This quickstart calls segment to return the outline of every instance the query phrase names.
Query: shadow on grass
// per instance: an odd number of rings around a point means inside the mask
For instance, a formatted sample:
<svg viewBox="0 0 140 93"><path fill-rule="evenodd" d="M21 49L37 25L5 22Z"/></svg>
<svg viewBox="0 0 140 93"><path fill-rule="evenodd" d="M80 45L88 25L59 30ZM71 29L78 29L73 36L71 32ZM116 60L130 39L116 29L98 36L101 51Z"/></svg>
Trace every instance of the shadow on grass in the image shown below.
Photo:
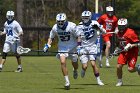
<svg viewBox="0 0 140 93"><path fill-rule="evenodd" d="M70 88L70 90L73 89L77 90L80 89L86 89L84 88L72 88L74 87ZM53 88L56 89L60 89L63 90L61 89L66 90L65 88Z"/></svg>
<svg viewBox="0 0 140 93"><path fill-rule="evenodd" d="M136 85L132 84L134 85L130 84L125 84L127 85L123 85L123 87L127 87L131 86L134 87L132 86L136 87L134 86L140 86L140 85Z"/></svg>

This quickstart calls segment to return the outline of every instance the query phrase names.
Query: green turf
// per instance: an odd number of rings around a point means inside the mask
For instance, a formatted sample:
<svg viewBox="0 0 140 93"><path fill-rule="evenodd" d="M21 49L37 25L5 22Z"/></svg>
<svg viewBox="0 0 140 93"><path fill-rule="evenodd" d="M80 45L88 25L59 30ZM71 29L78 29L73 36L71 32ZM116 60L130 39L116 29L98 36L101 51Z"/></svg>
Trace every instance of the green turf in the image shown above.
<svg viewBox="0 0 140 93"><path fill-rule="evenodd" d="M101 78L105 84L105 86L99 86L96 84L96 80L92 72L92 70L90 64L89 65L86 73L86 77L82 78L80 76L81 65L79 61L79 76L77 80L73 79L72 72L72 66L69 60L67 63L69 64L67 64L69 72L70 81L71 85L71 89L69 90L64 90L64 78L61 72L59 60L58 60L54 57L28 57L24 56L26 57L22 57L23 71L22 73L16 73L13 71L17 69L16 59L13 57L8 57L5 65L2 72L0 72L0 93L139 93L140 89L140 76L137 75L137 73L129 73L127 70L127 66L125 66L123 70L124 72L123 78L124 86L120 87L116 87L115 85L117 81L116 72L116 58L111 59L111 68L106 68L104 65L104 67L100 69L100 74Z"/></svg>

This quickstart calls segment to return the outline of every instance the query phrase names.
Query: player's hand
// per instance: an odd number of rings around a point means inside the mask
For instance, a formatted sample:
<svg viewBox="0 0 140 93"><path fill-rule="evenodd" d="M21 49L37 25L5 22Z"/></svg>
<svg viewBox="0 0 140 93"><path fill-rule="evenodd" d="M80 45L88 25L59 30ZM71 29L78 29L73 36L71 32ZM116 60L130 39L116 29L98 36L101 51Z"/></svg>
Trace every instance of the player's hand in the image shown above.
<svg viewBox="0 0 140 93"><path fill-rule="evenodd" d="M82 46L77 46L77 54L80 55L83 53L81 51L82 47Z"/></svg>
<svg viewBox="0 0 140 93"><path fill-rule="evenodd" d="M128 51L131 47L132 49L132 46L129 42L124 48L124 51Z"/></svg>
<svg viewBox="0 0 140 93"><path fill-rule="evenodd" d="M96 24L95 24L91 26L93 27L91 28L95 29L99 29L98 25Z"/></svg>
<svg viewBox="0 0 140 93"><path fill-rule="evenodd" d="M11 40L15 42L18 41L19 41L19 37L15 37Z"/></svg>
<svg viewBox="0 0 140 93"><path fill-rule="evenodd" d="M48 50L51 46L52 45L45 44L44 48L43 49L44 52L47 52Z"/></svg>

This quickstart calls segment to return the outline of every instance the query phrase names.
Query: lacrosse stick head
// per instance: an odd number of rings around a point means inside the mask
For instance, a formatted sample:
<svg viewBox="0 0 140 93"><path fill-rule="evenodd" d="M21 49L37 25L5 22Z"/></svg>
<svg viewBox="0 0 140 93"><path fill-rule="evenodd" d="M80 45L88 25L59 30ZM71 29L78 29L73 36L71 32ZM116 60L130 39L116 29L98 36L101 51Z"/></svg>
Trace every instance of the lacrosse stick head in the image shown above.
<svg viewBox="0 0 140 93"><path fill-rule="evenodd" d="M27 48L23 48L22 46L18 46L17 49L17 53L20 54L27 53L31 51L31 49Z"/></svg>

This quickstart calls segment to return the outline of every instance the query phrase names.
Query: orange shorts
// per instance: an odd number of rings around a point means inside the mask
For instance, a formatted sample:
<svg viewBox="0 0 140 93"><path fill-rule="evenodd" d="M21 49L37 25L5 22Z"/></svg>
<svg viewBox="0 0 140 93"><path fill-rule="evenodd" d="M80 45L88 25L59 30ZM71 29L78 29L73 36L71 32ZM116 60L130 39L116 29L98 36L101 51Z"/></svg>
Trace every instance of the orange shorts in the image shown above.
<svg viewBox="0 0 140 93"><path fill-rule="evenodd" d="M110 40L111 36L110 35L107 35L103 36L104 43L105 42L111 41Z"/></svg>
<svg viewBox="0 0 140 93"><path fill-rule="evenodd" d="M122 64L123 65L128 64L128 67L135 68L135 66L137 61L138 55L138 51L134 53L135 52L131 53L130 54L130 50L129 53L124 52L120 53L119 57L118 58L118 64Z"/></svg>

